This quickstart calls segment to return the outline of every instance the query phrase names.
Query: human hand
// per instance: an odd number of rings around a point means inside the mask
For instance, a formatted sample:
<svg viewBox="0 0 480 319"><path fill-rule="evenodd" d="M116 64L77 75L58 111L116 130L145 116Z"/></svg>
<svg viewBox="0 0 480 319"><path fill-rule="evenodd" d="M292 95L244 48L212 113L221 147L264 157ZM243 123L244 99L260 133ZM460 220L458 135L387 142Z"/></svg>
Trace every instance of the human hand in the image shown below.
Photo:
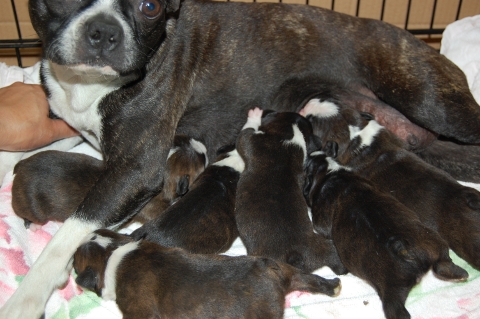
<svg viewBox="0 0 480 319"><path fill-rule="evenodd" d="M40 85L26 84L20 82L16 82L11 85L0 89L0 150L11 151L23 151L30 150L44 146L61 139L79 135L79 133L62 120L49 118L49 107L45 93Z"/></svg>

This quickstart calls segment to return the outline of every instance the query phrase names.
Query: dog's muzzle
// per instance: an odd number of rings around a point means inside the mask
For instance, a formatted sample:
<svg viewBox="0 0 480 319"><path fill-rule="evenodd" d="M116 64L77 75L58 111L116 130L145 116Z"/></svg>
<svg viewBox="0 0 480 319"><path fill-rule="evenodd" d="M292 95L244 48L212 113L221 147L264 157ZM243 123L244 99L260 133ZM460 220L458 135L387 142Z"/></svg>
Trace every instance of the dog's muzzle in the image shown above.
<svg viewBox="0 0 480 319"><path fill-rule="evenodd" d="M97 18L92 19L85 24L85 37L86 43L90 52L94 57L98 58L104 55L108 55L121 45L123 43L124 35L121 25L114 19Z"/></svg>

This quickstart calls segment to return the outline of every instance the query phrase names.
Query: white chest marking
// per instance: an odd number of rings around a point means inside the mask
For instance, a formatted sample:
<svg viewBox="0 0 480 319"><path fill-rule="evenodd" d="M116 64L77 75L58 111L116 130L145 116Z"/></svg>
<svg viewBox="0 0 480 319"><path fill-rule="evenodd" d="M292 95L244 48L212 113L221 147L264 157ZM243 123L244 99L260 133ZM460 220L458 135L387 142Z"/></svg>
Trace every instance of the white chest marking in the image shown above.
<svg viewBox="0 0 480 319"><path fill-rule="evenodd" d="M80 74L74 70L68 67L55 64L44 59L43 64L46 80L46 84L51 94L49 101L52 111L81 133L90 142L96 147L99 148L102 130L101 123L101 117L99 113L98 106L103 97L120 87L124 81L121 77L104 75Z"/></svg>

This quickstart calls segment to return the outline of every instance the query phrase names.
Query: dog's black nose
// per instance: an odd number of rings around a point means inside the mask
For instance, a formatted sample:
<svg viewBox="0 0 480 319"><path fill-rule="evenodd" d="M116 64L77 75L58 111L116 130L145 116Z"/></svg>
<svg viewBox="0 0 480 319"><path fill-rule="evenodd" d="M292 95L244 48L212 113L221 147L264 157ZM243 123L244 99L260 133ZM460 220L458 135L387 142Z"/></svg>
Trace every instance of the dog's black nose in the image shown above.
<svg viewBox="0 0 480 319"><path fill-rule="evenodd" d="M88 23L86 30L86 35L87 41L91 46L93 48L100 51L104 50L108 51L112 51L122 42L123 38L123 32L121 26L115 21L105 21L95 20Z"/></svg>

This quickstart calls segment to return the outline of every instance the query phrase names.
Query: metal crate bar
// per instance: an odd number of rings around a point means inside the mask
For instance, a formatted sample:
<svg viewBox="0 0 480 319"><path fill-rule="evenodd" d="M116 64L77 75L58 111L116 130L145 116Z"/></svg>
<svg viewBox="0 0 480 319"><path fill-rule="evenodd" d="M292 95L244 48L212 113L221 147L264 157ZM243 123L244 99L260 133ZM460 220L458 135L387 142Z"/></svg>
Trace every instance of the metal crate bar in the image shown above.
<svg viewBox="0 0 480 319"><path fill-rule="evenodd" d="M21 58L20 49L41 47L41 42L37 39L23 39L22 37L19 20L17 15L17 11L15 5L14 0L11 0L11 5L15 21L16 28L18 36L18 39L4 40L0 40L0 49L14 49L19 66L22 66L22 62ZM412 0L408 0L406 16L404 23L404 28L411 33L415 35L439 35L443 33L444 29L440 28L434 28L436 9L437 11L437 0L434 1L429 24L429 28L415 29L409 29L408 25L409 25L410 14L412 5ZM379 19L383 21L384 20L386 4L387 0L382 1L380 16ZM462 0L459 0L458 6L456 12L455 20L459 19L462 7ZM361 0L356 1L355 15L359 16L360 12ZM331 0L330 10L335 10L335 0ZM305 0L305 4L309 5L309 0ZM277 1L281 2L284 0L279 0ZM258 0L252 0L255 2Z"/></svg>

